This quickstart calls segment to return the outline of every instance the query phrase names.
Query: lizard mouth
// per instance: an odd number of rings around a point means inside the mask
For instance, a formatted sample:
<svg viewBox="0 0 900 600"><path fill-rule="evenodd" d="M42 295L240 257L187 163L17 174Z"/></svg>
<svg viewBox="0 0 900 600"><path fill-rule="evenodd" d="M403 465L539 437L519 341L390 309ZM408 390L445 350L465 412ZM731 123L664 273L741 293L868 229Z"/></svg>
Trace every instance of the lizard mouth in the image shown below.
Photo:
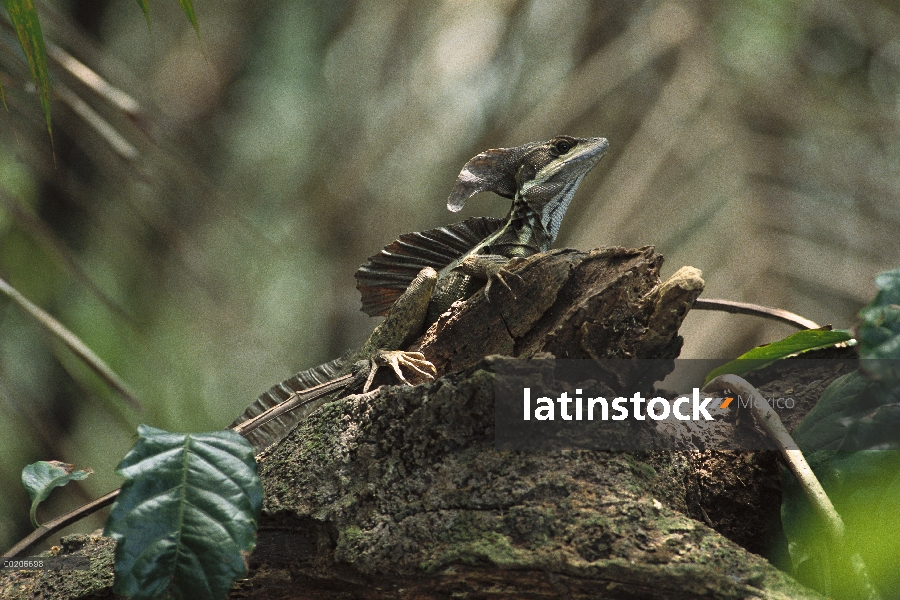
<svg viewBox="0 0 900 600"><path fill-rule="evenodd" d="M609 146L607 138L597 138L577 139L577 145L569 152L560 156L540 170L531 181L526 182L520 190L527 195L531 189L536 187L545 188L564 181L578 180L585 175L601 160Z"/></svg>
<svg viewBox="0 0 900 600"><path fill-rule="evenodd" d="M609 147L609 143L606 138L598 137L580 140L574 151L564 155L565 160L563 165L569 168L586 161L590 163L590 167L586 165L586 172L600 161Z"/></svg>

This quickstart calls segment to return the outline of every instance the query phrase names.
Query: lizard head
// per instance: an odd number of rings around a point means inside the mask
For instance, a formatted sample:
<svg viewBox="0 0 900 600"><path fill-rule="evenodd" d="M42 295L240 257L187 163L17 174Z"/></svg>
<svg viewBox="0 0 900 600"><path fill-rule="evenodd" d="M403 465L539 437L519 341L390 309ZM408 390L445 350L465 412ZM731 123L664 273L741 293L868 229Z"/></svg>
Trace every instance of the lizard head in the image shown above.
<svg viewBox="0 0 900 600"><path fill-rule="evenodd" d="M448 200L448 209L454 212L459 211L470 197L479 192L490 191L507 198L514 198L517 194L540 216L543 225L554 240L563 215L576 189L584 176L601 158L608 146L606 138L576 138L568 136L558 136L546 142L533 142L516 147L487 150L471 159L462 170Z"/></svg>
<svg viewBox="0 0 900 600"><path fill-rule="evenodd" d="M573 196L585 175L600 161L608 147L608 141L604 138L574 138L566 136L558 136L540 147L539 152L533 152L534 160L528 161L522 164L516 176L519 200L524 201L533 212L540 216L541 224L549 236L551 242L555 240L564 215Z"/></svg>

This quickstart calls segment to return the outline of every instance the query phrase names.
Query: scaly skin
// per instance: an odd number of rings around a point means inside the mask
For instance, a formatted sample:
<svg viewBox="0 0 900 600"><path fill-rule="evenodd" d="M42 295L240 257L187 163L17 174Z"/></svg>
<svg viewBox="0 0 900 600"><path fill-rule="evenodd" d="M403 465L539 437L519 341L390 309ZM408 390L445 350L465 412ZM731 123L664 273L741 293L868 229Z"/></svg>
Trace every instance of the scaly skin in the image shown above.
<svg viewBox="0 0 900 600"><path fill-rule="evenodd" d="M357 369L360 361L368 361L370 365L368 377L362 390L367 392L378 368L382 366L390 366L401 381L409 384L401 369L405 368L421 379L433 379L437 372L421 353L399 351L400 348L407 346L421 334L421 329L438 276L434 269L426 266L417 276L392 308L388 315L373 331L360 349L348 353L336 360L302 372L278 384L263 394L234 422L232 426L252 418L288 399L291 395L329 380L349 374ZM282 439L299 423L323 404L340 394L339 390L324 396L297 409L279 416L256 429L245 434L246 438L259 452Z"/></svg>
<svg viewBox="0 0 900 600"><path fill-rule="evenodd" d="M455 301L467 298L484 285L485 278L508 273L501 267L509 260L548 251L557 236L562 219L573 196L584 176L599 162L609 144L602 138L583 139L560 136L547 142L535 142L511 149L490 150L471 159L461 172L447 205L453 212L461 209L468 198L481 191L491 191L514 199L504 226L439 271L438 283L428 311L427 322L431 323Z"/></svg>
<svg viewBox="0 0 900 600"><path fill-rule="evenodd" d="M407 369L417 379L432 379L437 373L421 354L401 351L455 301L465 299L494 278L509 288L504 276L516 277L505 269L506 262L549 250L558 233L561 220L581 180L601 158L608 146L606 139L559 136L547 142L532 142L518 147L488 150L471 159L460 173L448 201L448 208L456 213L472 195L486 190L514 200L506 219L475 218L443 228L403 236L361 267L356 275L363 302L363 310L372 316L387 314L360 349L331 362L300 373L270 389L256 400L234 424L250 419L303 390L353 372L360 360L369 361L370 369L363 389L367 391L379 366L390 366L400 380L408 384L402 369ZM259 451L283 438L298 423L319 406L342 393L337 392L280 416L246 435Z"/></svg>

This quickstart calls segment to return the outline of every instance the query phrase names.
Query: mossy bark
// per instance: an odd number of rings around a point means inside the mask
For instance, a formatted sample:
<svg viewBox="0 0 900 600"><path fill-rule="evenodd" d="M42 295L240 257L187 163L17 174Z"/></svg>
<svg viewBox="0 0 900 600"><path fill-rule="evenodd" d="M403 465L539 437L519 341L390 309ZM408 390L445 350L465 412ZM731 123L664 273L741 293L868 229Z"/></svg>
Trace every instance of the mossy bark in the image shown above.
<svg viewBox="0 0 900 600"><path fill-rule="evenodd" d="M515 268L520 278L507 278L511 291L495 283L487 299L482 291L444 314L414 346L438 367L439 380L414 387L386 385L368 394L348 396L323 406L279 444L259 458L266 499L250 573L231 590L234 598L724 598L818 598L766 562L690 516L697 503L696 466L686 453L658 452L641 455L587 451L531 452L498 451L494 446L494 360L485 356L592 358L676 358L682 343L677 329L704 286L698 270L686 266L664 283L658 279L662 258L650 247L638 249L609 248L586 253L563 249L529 258ZM110 589L100 584L83 597L103 597Z"/></svg>

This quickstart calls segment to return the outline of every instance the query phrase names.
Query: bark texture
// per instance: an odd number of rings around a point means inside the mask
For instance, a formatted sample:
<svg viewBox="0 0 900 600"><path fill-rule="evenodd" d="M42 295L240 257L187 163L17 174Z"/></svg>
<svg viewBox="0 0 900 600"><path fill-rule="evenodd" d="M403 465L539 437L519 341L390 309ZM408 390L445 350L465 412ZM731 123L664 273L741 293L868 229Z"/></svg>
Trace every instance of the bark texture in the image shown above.
<svg viewBox="0 0 900 600"><path fill-rule="evenodd" d="M482 292L444 314L416 345L437 367L443 378L414 388L387 386L365 395L349 396L322 408L261 461L266 496L265 514L250 576L233 589L233 597L336 598L817 598L767 563L687 515L694 486L691 464L685 454L663 453L642 456L584 451L535 453L494 450L493 362L488 355L584 358L676 358L682 344L677 329L703 285L698 271L687 266L663 284L658 277L663 258L652 249L609 248L585 253L565 249L529 258L515 269L522 279L508 279L512 292L495 283L487 300Z"/></svg>
<svg viewBox="0 0 900 600"><path fill-rule="evenodd" d="M677 329L704 286L698 270L685 266L666 282L658 280L662 257L647 247L638 249L609 248L588 252L559 250L525 259L514 270L520 277L507 278L511 291L494 282L487 299L483 291L449 309L414 346L437 366L440 379L415 387L385 386L367 394L347 396L322 407L259 460L266 496L257 549L250 558L251 574L232 588L232 598L360 599L495 598L818 598L765 561L688 516L696 505L696 471L686 453L659 452L645 455L583 451L505 452L494 449L494 360L488 356L591 358L676 358L682 343ZM82 597L109 597L108 581Z"/></svg>

